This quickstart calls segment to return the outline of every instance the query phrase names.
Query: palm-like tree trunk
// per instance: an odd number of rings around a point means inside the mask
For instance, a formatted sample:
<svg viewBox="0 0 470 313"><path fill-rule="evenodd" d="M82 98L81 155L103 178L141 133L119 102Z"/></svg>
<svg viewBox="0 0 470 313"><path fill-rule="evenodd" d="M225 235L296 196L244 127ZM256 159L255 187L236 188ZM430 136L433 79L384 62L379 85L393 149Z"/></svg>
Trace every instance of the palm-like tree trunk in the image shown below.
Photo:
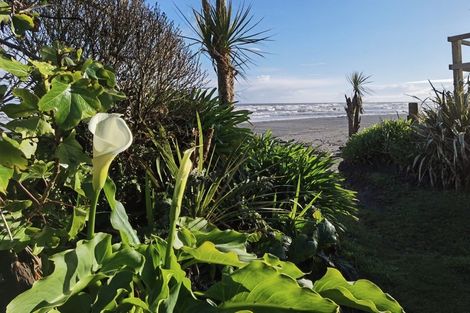
<svg viewBox="0 0 470 313"><path fill-rule="evenodd" d="M360 127L361 118L360 114L362 113L362 98L356 94L355 94L352 99L349 97L345 96L346 100L346 105L345 109L347 113L348 123L348 131L349 137L350 137L358 132Z"/></svg>
<svg viewBox="0 0 470 313"><path fill-rule="evenodd" d="M223 55L216 59L217 64L218 86L218 90L219 96L221 103L228 105L233 104L234 100L234 71L230 63L229 55Z"/></svg>
<svg viewBox="0 0 470 313"><path fill-rule="evenodd" d="M208 49L211 57L215 62L218 79L218 92L221 103L228 105L232 104L234 101L234 86L235 74L230 57L230 50L224 51L218 51L214 49ZM210 4L208 0L202 0L202 5L204 13L205 19L207 22L211 21ZM216 11L218 15L222 16L226 9L226 0L216 0ZM214 33L214 42L218 42L222 39L216 38L218 34Z"/></svg>

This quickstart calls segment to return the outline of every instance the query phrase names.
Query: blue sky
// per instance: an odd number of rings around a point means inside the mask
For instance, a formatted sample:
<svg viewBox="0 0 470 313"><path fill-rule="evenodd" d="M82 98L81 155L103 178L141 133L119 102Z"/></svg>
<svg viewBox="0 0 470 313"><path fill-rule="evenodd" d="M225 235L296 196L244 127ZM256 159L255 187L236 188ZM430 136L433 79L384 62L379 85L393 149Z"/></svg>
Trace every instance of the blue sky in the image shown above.
<svg viewBox="0 0 470 313"><path fill-rule="evenodd" d="M451 50L447 36L470 32L470 2L460 0L273 0L245 0L245 4L252 4L252 12L258 18L263 18L259 30L269 29L273 40L256 47L267 52L264 58L256 58L256 65L247 70L247 80L240 80L236 87L236 99L244 103L343 101L345 93L351 92L345 76L353 71L361 71L372 76L370 87L374 92L365 101L407 101L412 99L409 94L423 98L429 95L430 89L427 80L433 80L436 85L450 88L452 75L448 68L451 58ZM188 36L192 32L176 8L191 18L191 7L200 8L200 0L161 0L158 5L181 29ZM215 76L209 61L204 61L204 66L210 74L209 85L215 86ZM464 47L464 61L470 62L470 47ZM234 6L244 2L234 0Z"/></svg>

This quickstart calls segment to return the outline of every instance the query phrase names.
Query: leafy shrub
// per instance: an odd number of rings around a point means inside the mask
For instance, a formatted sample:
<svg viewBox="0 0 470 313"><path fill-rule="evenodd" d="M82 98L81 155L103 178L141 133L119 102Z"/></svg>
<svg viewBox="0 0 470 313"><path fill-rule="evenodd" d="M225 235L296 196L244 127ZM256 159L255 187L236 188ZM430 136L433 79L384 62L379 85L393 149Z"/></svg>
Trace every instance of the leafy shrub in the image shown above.
<svg viewBox="0 0 470 313"><path fill-rule="evenodd" d="M363 130L357 134L353 135L348 141L342 151L342 156L346 162L366 164L372 164L391 163L399 165L401 167L406 167L411 164L415 154L415 137L411 122L401 119L395 120L385 120L381 122Z"/></svg>
<svg viewBox="0 0 470 313"><path fill-rule="evenodd" d="M215 90L179 91L177 99L168 104L168 114L157 122L142 120L146 126L145 133L145 140L140 141L133 147L131 155L125 155L126 159L121 158L122 162L114 168L119 179L115 182L121 189L133 215L139 216L143 214L144 200L141 193L135 191L145 189L145 173L151 171L156 175L155 161L162 153L166 155L165 159L177 157L177 152L201 144L203 151L202 159L209 159L213 153L214 159L223 158L227 159L252 133L250 129L241 127L240 124L249 121L249 112L245 110L237 110L232 106L225 106L220 104L218 97L214 96ZM171 172L162 170L162 181L171 182ZM165 185L158 184L156 192L161 192L167 189Z"/></svg>
<svg viewBox="0 0 470 313"><path fill-rule="evenodd" d="M98 232L93 239L78 241L75 249L68 249L52 256L53 269L49 275L35 283L32 288L17 296L6 308L7 313L23 313L35 311L48 312L53 311L72 312L77 310L143 312L230 312L234 310L249 310L255 312L292 310L296 311L326 313L338 312L341 307L355 308L368 312L388 311L394 313L404 312L399 303L368 280L362 280L352 283L346 281L339 271L329 268L325 275L315 282L305 278L305 274L292 263L284 262L268 254L259 259L245 252L247 235L231 230L222 231L202 219L180 219L180 206L182 202L186 183L192 164L189 158L191 151L186 151L179 167L170 216L170 232L167 240L155 236L146 244L125 240L133 237L131 228L119 228L122 242L112 245L112 235ZM202 268L206 266L219 266L221 280L211 278L210 285L201 290L196 290L186 273L196 264ZM107 198L110 203L115 201L113 194Z"/></svg>
<svg viewBox="0 0 470 313"><path fill-rule="evenodd" d="M414 161L414 168L418 173L420 181L425 180L429 181L432 185L455 188L457 189L470 187L470 113L469 90L459 96L445 90L441 92L434 89L436 97L432 100L435 105L424 109L416 128L419 144L418 153Z"/></svg>
<svg viewBox="0 0 470 313"><path fill-rule="evenodd" d="M333 169L334 161L330 155L318 151L312 147L308 147L296 142L286 142L274 137L269 131L263 135L254 137L245 147L245 153L247 161L243 168L242 175L248 176L252 173L256 173L257 177L269 179L271 183L268 191L271 195L265 200L270 200L274 206L282 209L292 207L292 198L302 209L313 205L325 215L334 219L340 215L348 215L355 209L355 193L340 186L344 179ZM300 188L297 193L297 185Z"/></svg>
<svg viewBox="0 0 470 313"><path fill-rule="evenodd" d="M78 127L85 120L107 109L124 96L115 89L115 74L94 60L82 60L80 52L62 47L55 49L44 47L44 60L22 63L0 54L0 68L17 77L24 88L14 88L15 99L2 109L13 120L4 125L9 131L1 131L0 178L0 261L1 309L11 299L3 296L5 291L21 292L6 307L6 313L53 312L228 312L246 310L257 312L275 311L338 312L342 306L373 312L387 311L399 313L404 311L397 302L369 281L347 282L338 271L330 268L322 278L314 282L293 264L267 254L259 258L245 251L249 234L230 230L221 230L202 219L180 218L188 178L193 167L191 156L194 149L186 150L179 161L170 208L167 239L150 234L145 244L131 226L123 204L116 199L117 188L111 180L104 181L109 165L118 149L105 152L104 156L94 153L93 169L89 166L90 158L75 137ZM93 219L102 185L110 209L109 222L114 234L88 232L89 240L78 240L85 224L94 229ZM4 23L15 17L16 4L3 5ZM200 139L197 171L203 171L203 143ZM9 284L3 272L8 272L14 281L24 284L20 290ZM204 276L207 286L194 287L200 276ZM90 169L100 178L91 184ZM23 21L33 20L28 14L20 14ZM199 138L203 138L201 123L198 118ZM30 259L24 260L18 256L25 251ZM127 140L121 148L130 143L132 136L127 132ZM12 255L6 261L4 252ZM109 131L114 127L102 125ZM108 145L114 144L105 136ZM295 198L299 199L298 187ZM58 217L67 218L66 223Z"/></svg>
<svg viewBox="0 0 470 313"><path fill-rule="evenodd" d="M114 72L96 61L82 58L81 51L57 45L53 47L42 47L41 52L41 59L20 62L0 52L0 69L15 77L17 84L8 86L12 93L3 97L1 111L8 116L8 121L1 125L0 138L0 250L9 264L0 268L0 278L9 277L7 281L11 288L0 288L3 293L29 287L35 279L41 277L41 262L37 254L50 251L78 237L86 223L88 207L85 190L89 184L90 158L76 138L78 126L85 120L100 112L106 111L125 96L117 90ZM15 8L2 2L4 13L14 16ZM2 302L11 296L2 294ZM26 13L21 19L29 19Z"/></svg>

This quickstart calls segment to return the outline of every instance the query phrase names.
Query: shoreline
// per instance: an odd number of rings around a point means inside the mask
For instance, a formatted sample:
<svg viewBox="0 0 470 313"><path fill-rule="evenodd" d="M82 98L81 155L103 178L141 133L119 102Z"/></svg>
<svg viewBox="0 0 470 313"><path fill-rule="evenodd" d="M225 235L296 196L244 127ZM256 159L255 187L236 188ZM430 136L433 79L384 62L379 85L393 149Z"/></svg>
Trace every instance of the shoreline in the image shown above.
<svg viewBox="0 0 470 313"><path fill-rule="evenodd" d="M319 117L317 118L312 118L285 120L272 121L252 122L246 126L250 127L255 133L261 134L268 130L272 131L273 135L284 140L293 140L317 147L321 150L336 154L346 142L348 138L348 123L346 117ZM396 120L399 116L391 114L389 115L366 115L362 116L360 131L361 130L374 124L378 123L382 120ZM404 118L401 114L399 117Z"/></svg>

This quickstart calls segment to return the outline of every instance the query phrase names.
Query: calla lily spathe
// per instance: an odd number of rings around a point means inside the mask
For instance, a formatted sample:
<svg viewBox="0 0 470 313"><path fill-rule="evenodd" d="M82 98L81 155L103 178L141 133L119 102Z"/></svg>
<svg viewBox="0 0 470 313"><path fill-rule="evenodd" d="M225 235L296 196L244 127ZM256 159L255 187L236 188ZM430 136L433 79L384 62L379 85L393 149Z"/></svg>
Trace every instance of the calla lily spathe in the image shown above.
<svg viewBox="0 0 470 313"><path fill-rule="evenodd" d="M107 176L110 164L117 155L127 149L131 145L133 138L131 131L124 120L118 114L98 113L90 120L88 128L93 135L93 187L95 192L99 192L104 186Z"/></svg>

